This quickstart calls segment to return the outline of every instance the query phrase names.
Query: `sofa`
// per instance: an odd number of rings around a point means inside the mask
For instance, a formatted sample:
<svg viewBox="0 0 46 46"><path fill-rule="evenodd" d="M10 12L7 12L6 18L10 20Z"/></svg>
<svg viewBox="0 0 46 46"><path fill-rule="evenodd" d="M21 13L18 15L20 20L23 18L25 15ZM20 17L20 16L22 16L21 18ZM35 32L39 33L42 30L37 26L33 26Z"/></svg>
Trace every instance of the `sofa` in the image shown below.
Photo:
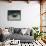
<svg viewBox="0 0 46 46"><path fill-rule="evenodd" d="M18 28L10 27L9 29L8 27L8 32L10 32L10 35L6 36L4 36L4 40L11 39L9 40L14 40L12 39L16 40L20 40L21 43L32 43L34 40L34 38L32 34L33 32L31 29L27 28Z"/></svg>

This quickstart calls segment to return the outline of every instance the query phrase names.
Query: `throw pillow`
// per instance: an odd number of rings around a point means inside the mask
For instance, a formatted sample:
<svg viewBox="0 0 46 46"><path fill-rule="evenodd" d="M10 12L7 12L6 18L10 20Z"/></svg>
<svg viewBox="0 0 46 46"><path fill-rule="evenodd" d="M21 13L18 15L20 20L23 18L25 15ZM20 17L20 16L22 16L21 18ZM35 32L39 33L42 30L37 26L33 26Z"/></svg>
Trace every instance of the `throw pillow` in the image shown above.
<svg viewBox="0 0 46 46"><path fill-rule="evenodd" d="M21 29L21 33L24 35L27 31L27 27L26 29Z"/></svg>
<svg viewBox="0 0 46 46"><path fill-rule="evenodd" d="M20 33L21 29L19 28L15 28L14 31L14 33Z"/></svg>

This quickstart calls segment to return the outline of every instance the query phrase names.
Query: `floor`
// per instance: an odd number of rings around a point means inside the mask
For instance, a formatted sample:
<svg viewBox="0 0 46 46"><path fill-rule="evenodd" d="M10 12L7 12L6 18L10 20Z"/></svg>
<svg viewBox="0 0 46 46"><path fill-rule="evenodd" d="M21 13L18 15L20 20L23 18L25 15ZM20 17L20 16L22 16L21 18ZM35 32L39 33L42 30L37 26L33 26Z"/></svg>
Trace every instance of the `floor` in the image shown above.
<svg viewBox="0 0 46 46"><path fill-rule="evenodd" d="M33 43L29 43L28 45L28 43L24 44L21 45L23 46L46 46L45 42L44 44L42 40L40 40L36 41L38 40L34 41Z"/></svg>
<svg viewBox="0 0 46 46"><path fill-rule="evenodd" d="M32 43L22 43L14 45L6 44L3 46L46 46L46 44L41 40L37 40ZM1 44L0 46L2 46Z"/></svg>

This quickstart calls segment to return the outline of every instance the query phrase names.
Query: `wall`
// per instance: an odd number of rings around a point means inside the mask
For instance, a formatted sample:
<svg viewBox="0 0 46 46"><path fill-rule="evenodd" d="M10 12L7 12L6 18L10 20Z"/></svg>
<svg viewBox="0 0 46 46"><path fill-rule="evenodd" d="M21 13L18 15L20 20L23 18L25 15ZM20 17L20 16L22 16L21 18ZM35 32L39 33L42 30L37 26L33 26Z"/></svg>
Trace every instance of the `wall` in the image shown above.
<svg viewBox="0 0 46 46"><path fill-rule="evenodd" d="M16 1L14 3L14 1L11 3L7 2L3 1L5 2L1 1L0 2L0 27L30 27L31 28L33 26L40 26L40 4L36 1L33 2L32 0L28 5L27 3L23 1L24 2L18 1L20 2ZM21 21L8 21L7 18L7 13L8 15L7 11L9 10L21 10Z"/></svg>

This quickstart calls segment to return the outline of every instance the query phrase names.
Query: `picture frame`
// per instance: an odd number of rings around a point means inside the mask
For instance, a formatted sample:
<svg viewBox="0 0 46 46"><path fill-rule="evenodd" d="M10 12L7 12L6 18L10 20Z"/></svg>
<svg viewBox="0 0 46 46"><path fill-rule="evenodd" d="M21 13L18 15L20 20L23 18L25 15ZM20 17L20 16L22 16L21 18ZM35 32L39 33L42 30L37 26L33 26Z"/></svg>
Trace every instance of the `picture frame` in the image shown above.
<svg viewBox="0 0 46 46"><path fill-rule="evenodd" d="M8 21L20 21L21 19L21 10L8 10Z"/></svg>

